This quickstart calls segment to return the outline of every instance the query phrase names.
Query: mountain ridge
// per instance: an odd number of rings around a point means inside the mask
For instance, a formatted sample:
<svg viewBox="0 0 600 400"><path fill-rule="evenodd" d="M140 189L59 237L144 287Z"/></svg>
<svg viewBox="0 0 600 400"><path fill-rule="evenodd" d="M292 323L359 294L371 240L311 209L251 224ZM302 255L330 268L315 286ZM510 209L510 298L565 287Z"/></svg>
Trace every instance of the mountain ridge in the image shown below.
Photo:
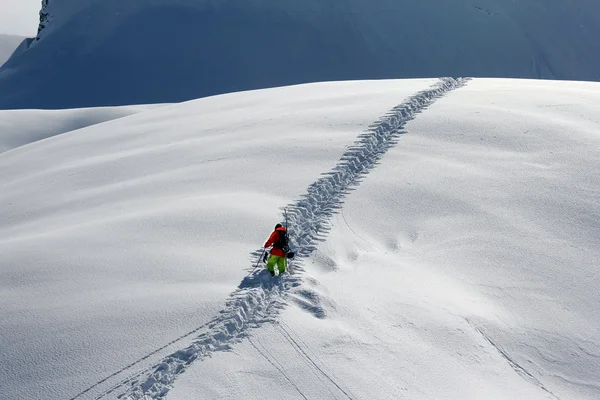
<svg viewBox="0 0 600 400"><path fill-rule="evenodd" d="M26 38L21 36L15 35L0 34L0 67L7 61L19 46Z"/></svg>
<svg viewBox="0 0 600 400"><path fill-rule="evenodd" d="M90 0L74 3L64 0L46 0L41 11L40 31L29 47L18 52L0 71L0 91L7 94L0 101L0 108L66 108L176 102L228 92L322 81L455 76L530 78L600 81L600 44L594 39L600 36L600 5L586 0L571 8L557 0L534 0L525 4L508 1L462 0L452 4L438 0L414 3L401 3L385 0L366 3L357 0L257 1L225 0L221 1L155 0L141 5L133 0L115 1Z"/></svg>

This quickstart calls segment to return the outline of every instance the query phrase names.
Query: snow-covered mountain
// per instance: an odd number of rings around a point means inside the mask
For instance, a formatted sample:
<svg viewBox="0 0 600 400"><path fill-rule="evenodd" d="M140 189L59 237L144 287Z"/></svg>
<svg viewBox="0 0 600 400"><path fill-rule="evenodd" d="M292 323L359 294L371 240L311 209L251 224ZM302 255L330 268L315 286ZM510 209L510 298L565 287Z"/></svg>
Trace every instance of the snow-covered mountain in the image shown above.
<svg viewBox="0 0 600 400"><path fill-rule="evenodd" d="M17 48L26 38L20 36L0 34L0 66L6 62Z"/></svg>
<svg viewBox="0 0 600 400"><path fill-rule="evenodd" d="M44 111L2 111L0 121L10 121L10 130L0 130L0 229L0 397L8 399L173 399L452 399L595 400L600 398L600 272L600 180L600 83L477 79L469 81L431 79L324 83L224 95L173 105L119 109ZM292 274L272 278L256 265L261 247L275 224L283 219L282 208L287 208L293 245L299 255L290 266ZM13 140L20 130L33 133L36 122L43 134L29 136L30 144Z"/></svg>
<svg viewBox="0 0 600 400"><path fill-rule="evenodd" d="M379 0L156 0L142 2L135 0L45 0L40 15L40 32L29 48L6 64L0 71L0 108L56 108L175 102L221 93L307 82L373 78L464 76L547 78L600 81L600 3L595 0L564 1L560 0L437 0L415 1Z"/></svg>

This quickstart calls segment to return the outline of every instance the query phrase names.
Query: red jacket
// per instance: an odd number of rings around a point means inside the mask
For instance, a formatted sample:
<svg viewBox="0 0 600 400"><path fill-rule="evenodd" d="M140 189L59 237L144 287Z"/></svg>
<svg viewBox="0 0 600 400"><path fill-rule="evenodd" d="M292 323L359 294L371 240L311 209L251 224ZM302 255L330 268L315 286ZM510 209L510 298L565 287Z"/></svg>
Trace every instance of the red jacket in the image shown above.
<svg viewBox="0 0 600 400"><path fill-rule="evenodd" d="M286 231L286 227L280 227L275 230L270 236L266 243L265 243L264 247L267 248L274 245L279 239L279 232L282 231ZM270 253L275 256L284 257L286 256L285 252L281 249L274 246L271 250Z"/></svg>

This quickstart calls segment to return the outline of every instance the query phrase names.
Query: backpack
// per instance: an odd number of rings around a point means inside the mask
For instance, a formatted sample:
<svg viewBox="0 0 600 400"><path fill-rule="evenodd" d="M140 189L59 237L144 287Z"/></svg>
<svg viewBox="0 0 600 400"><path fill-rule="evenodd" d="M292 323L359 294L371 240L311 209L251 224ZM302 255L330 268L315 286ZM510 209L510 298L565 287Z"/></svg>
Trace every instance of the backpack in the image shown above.
<svg viewBox="0 0 600 400"><path fill-rule="evenodd" d="M287 232L288 231L284 231L278 230L280 231L276 231L280 234L278 236L278 240L275 241L274 246L275 247L281 249L282 251L287 253L289 250L289 238Z"/></svg>

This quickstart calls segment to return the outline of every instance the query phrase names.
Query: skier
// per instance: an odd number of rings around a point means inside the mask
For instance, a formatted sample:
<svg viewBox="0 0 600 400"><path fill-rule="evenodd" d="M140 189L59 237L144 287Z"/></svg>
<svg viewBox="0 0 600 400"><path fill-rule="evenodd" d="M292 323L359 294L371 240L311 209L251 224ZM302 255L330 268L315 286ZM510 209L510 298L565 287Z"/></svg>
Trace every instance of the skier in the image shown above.
<svg viewBox="0 0 600 400"><path fill-rule="evenodd" d="M278 267L279 274L285 272L287 264L287 254L289 250L288 237L286 228L281 224L278 223L264 246L265 249L272 247L270 251L270 255L267 262L266 267L272 276L275 276L274 268L276 264Z"/></svg>

